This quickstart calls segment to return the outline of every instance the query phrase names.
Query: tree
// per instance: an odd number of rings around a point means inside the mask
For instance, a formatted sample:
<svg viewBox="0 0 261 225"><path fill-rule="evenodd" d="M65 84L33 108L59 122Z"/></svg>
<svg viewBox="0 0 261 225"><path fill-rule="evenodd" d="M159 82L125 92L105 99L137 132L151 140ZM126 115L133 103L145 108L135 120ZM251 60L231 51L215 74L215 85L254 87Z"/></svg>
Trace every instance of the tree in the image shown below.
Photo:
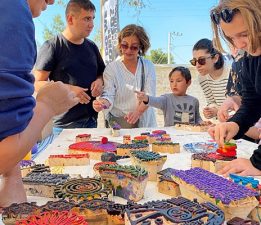
<svg viewBox="0 0 261 225"><path fill-rule="evenodd" d="M152 50L151 49L150 54L147 58L151 60L154 64L167 64L168 62L168 54L164 52L163 51L160 47L159 49ZM171 64L175 63L174 62L172 54L171 57Z"/></svg>
<svg viewBox="0 0 261 225"><path fill-rule="evenodd" d="M65 25L62 19L61 15L56 15L55 17L54 15L53 22L50 28L46 27L44 29L43 36L45 40L48 40L59 33L60 33L64 30L65 26Z"/></svg>
<svg viewBox="0 0 261 225"><path fill-rule="evenodd" d="M64 30L65 26L63 19L62 21L62 16L58 14L59 15L54 16L51 28L49 28L46 26L45 26L43 34L44 40L47 40L51 38L57 34ZM140 14L141 10L146 7L149 3L148 0L118 0L121 5L125 5L133 7L137 13L138 14ZM96 31L95 37L95 41L99 46L99 42L101 45L101 35L99 38L99 36L101 33L100 29ZM55 3L65 8L67 3L68 3L68 0L59 0Z"/></svg>
<svg viewBox="0 0 261 225"><path fill-rule="evenodd" d="M100 28L96 30L94 35L93 40L100 50L102 47L101 33L101 29Z"/></svg>

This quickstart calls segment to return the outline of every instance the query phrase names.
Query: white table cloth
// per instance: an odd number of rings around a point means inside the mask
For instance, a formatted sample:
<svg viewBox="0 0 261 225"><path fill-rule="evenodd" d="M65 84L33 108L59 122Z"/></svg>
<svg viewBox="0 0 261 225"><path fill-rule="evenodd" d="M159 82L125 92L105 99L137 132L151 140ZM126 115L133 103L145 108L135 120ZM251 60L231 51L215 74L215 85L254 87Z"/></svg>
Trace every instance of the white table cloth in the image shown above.
<svg viewBox="0 0 261 225"><path fill-rule="evenodd" d="M192 152L191 154L183 149L184 144L193 142L210 141L211 139L207 132L193 132L177 130L171 127L167 127L165 128L148 128L126 129L121 129L121 137L112 137L110 129L103 128L89 129L66 129L48 146L46 150L40 153L35 159L36 163L44 163L50 154L64 154L68 153L68 146L75 142L75 137L79 134L88 133L92 135L92 140L101 140L101 136L106 136L111 141L122 143L124 134L130 134L132 138L139 135L143 132L150 132L157 129L166 130L173 142L179 142L181 149L180 153L174 154L163 154L168 156L163 168L164 169L169 167L177 169L190 169ZM145 191L144 198L138 203L142 203L153 200L157 200L170 198L171 197L157 192L157 182L148 182ZM64 172L74 176L79 173L84 177L93 177L94 174L93 169L93 165L99 161L90 160L90 165L84 166L65 167ZM238 157L249 158L254 150L257 149L257 144L255 144L241 139L236 141L238 147L237 149ZM40 205L45 204L49 200L55 200L41 197L28 196L28 201L35 202ZM130 165L130 159L124 159L116 161L122 165ZM126 203L126 200L119 197L113 197L113 200L119 203Z"/></svg>

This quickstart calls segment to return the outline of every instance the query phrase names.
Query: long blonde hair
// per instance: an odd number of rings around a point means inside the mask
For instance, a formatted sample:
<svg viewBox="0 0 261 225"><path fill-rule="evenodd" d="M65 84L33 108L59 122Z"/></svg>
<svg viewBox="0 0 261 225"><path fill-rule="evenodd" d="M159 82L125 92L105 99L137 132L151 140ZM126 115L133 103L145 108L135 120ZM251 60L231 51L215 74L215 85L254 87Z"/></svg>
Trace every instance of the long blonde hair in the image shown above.
<svg viewBox="0 0 261 225"><path fill-rule="evenodd" d="M261 47L261 0L220 0L219 5L212 9L211 12L215 10L218 14L219 13L224 9L238 9L239 12L236 12L241 14L246 25L248 29L249 37L249 50L250 52L254 52L258 49L257 48ZM212 28L214 37L213 40L215 47L221 51L224 51L222 47L220 38L223 37L227 40L226 41L234 46L234 45L233 41L222 32L221 28L212 21Z"/></svg>

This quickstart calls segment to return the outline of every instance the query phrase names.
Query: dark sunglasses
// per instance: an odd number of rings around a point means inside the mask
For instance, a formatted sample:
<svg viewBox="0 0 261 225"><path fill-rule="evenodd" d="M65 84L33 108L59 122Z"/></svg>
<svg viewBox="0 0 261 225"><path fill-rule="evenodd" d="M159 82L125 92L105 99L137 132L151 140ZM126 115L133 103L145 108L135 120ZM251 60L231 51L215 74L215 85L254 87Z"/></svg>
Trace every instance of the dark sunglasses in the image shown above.
<svg viewBox="0 0 261 225"><path fill-rule="evenodd" d="M124 50L130 49L132 51L137 51L141 48L138 46L129 46L125 44L121 44L120 47Z"/></svg>
<svg viewBox="0 0 261 225"><path fill-rule="evenodd" d="M199 65L205 65L206 63L206 59L211 58L214 56L212 55L208 57L202 57L198 59L192 58L194 59L190 60L190 63L194 66L196 66L197 62Z"/></svg>
<svg viewBox="0 0 261 225"><path fill-rule="evenodd" d="M217 11L212 11L210 16L212 21L217 25L221 24L220 23L220 19L221 19L226 23L230 23L232 20L234 16L239 10L235 8L236 9L224 9L219 13L215 12Z"/></svg>

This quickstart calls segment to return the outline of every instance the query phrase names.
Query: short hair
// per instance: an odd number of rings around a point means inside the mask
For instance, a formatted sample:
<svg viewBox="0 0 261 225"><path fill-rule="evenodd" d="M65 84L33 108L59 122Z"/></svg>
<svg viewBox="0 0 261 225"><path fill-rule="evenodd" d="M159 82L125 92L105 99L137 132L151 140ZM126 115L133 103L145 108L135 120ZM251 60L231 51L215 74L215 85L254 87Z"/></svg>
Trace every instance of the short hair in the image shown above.
<svg viewBox="0 0 261 225"><path fill-rule="evenodd" d="M172 75L175 71L179 71L181 74L185 79L187 83L191 80L191 74L189 69L185 67L181 66L180 66L173 68L169 74L169 79L170 79Z"/></svg>
<svg viewBox="0 0 261 225"><path fill-rule="evenodd" d="M120 53L121 53L120 47L121 41L122 43L123 38L131 36L135 36L139 39L140 45L140 50L139 54L144 56L149 48L150 48L150 41L148 36L144 28L140 26L134 24L130 24L130 25L125 26L120 32L118 35L118 45L117 47Z"/></svg>
<svg viewBox="0 0 261 225"><path fill-rule="evenodd" d="M96 11L96 9L93 3L89 0L70 0L67 5L66 8L66 12L65 10L66 17L70 12L79 13L81 9L83 9L87 11Z"/></svg>
<svg viewBox="0 0 261 225"><path fill-rule="evenodd" d="M202 50L206 50L208 54L209 52L213 58L217 53L219 56L219 57L218 61L214 64L214 68L217 70L222 68L224 65L224 57L221 52L214 48L213 43L211 40L205 38L200 40L193 46L193 51Z"/></svg>
<svg viewBox="0 0 261 225"><path fill-rule="evenodd" d="M251 52L255 52L260 46L261 48L261 22L260 24L261 18L261 1L259 0L220 0L219 5L212 9L211 12L214 11L218 13L219 13L224 9L226 8L231 10L235 9L239 10L235 13L239 13L242 15L244 22L246 25L248 29L249 35L249 51ZM212 21L212 27L214 39L214 44L216 48L223 52L225 51L223 50L221 42L221 38L225 39L225 41L233 45L234 47L234 44L232 40L224 34L221 28Z"/></svg>

